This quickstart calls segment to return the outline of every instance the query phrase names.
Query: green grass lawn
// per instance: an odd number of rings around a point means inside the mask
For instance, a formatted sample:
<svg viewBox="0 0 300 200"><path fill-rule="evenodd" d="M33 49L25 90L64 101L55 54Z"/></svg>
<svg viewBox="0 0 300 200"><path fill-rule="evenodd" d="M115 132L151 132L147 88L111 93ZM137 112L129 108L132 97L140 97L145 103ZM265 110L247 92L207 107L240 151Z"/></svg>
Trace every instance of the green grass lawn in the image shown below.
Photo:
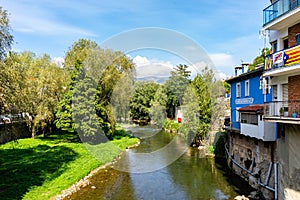
<svg viewBox="0 0 300 200"><path fill-rule="evenodd" d="M19 139L18 142L10 142L0 146L0 200L9 199L49 199L60 193L85 176L92 170L106 163L111 161L126 147L135 144L139 140L135 138L123 137L117 140L111 142L94 145L86 145L82 144L76 135L68 134L49 135L47 138L39 137L35 139Z"/></svg>

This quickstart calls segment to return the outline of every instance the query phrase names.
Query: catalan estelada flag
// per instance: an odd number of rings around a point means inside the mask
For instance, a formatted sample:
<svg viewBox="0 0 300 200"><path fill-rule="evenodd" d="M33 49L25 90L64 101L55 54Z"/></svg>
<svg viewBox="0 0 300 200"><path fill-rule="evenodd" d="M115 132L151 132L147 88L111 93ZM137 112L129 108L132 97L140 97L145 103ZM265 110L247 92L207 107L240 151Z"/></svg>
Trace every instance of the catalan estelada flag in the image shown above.
<svg viewBox="0 0 300 200"><path fill-rule="evenodd" d="M285 50L284 51L287 56L287 58L285 62L285 66L287 66L295 64L300 63L300 45L293 47L289 49Z"/></svg>

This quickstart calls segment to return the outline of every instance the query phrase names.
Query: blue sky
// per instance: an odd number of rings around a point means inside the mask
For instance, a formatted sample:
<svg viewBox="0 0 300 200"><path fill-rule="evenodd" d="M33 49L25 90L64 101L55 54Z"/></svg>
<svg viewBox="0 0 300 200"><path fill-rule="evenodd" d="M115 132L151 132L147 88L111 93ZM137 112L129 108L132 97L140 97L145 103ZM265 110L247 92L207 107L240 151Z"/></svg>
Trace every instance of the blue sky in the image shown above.
<svg viewBox="0 0 300 200"><path fill-rule="evenodd" d="M214 63L217 70L228 76L232 74L234 66L240 64L242 59L245 62L251 62L263 46L263 39L259 39L259 31L262 25L262 10L269 5L270 1L255 1L251 2L247 1L227 0L220 1L214 0L205 1L199 0L180 1L142 0L124 0L120 1L106 0L87 0L83 1L75 0L62 0L58 1L52 0L0 0L0 5L10 13L10 21L13 31L15 43L12 49L16 51L30 50L37 54L47 53L53 58L64 57L65 53L72 44L80 38L87 38L95 41L100 44L113 36L126 31L138 28L149 27L158 27L173 30L185 35L200 45L208 54ZM132 53L132 58L139 58L135 60L149 61L154 60L175 65L181 61L165 57L163 53L150 53L146 51Z"/></svg>

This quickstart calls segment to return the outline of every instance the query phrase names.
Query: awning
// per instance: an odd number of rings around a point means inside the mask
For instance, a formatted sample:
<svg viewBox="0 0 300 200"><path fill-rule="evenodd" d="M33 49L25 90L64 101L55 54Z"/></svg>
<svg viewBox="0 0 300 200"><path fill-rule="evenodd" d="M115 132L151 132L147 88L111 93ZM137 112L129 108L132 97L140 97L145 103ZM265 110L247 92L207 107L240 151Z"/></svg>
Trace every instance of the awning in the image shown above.
<svg viewBox="0 0 300 200"><path fill-rule="evenodd" d="M264 106L262 105L249 105L251 106L242 107L244 108L239 108L238 111L243 112L252 112L259 113L263 112L264 108Z"/></svg>

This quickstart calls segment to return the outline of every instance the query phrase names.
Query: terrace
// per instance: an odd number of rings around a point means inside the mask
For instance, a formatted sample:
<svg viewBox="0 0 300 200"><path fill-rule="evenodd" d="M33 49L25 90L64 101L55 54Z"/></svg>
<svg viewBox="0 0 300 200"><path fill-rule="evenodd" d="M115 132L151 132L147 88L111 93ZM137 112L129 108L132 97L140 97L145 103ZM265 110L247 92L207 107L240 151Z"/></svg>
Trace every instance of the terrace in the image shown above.
<svg viewBox="0 0 300 200"><path fill-rule="evenodd" d="M274 101L267 103L265 103L264 110L264 121L269 122L276 122L294 124L300 124L300 100L290 100L288 101Z"/></svg>
<svg viewBox="0 0 300 200"><path fill-rule="evenodd" d="M289 12L297 8L300 4L299 0L279 0L277 1L276 1L269 6L263 10L263 26L264 26L269 23Z"/></svg>
<svg viewBox="0 0 300 200"><path fill-rule="evenodd" d="M264 70L264 76L279 76L288 74L292 74L299 73L300 71L300 45L296 45L296 46L279 51L274 53L270 55L267 55Z"/></svg>

